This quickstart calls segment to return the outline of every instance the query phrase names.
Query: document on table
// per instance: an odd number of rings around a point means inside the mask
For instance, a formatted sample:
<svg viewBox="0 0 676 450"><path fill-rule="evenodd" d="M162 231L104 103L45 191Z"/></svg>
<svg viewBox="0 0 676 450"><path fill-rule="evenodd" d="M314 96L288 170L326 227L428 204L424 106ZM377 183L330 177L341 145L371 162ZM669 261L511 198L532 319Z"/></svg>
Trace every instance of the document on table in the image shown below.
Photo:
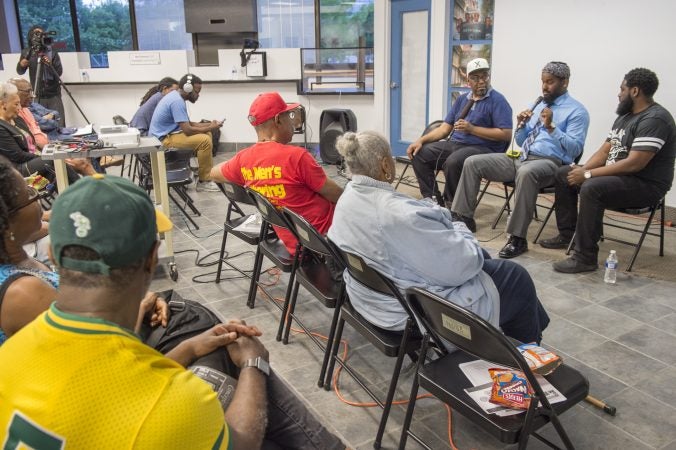
<svg viewBox="0 0 676 450"><path fill-rule="evenodd" d="M488 371L489 368L506 368L483 360L476 360L458 365L460 368L474 386L473 388L465 389L469 396L476 401L479 406L487 413L502 416L518 414L525 411L503 407L489 402L492 386L492 380ZM537 379L548 400L552 404L567 400L557 389L542 376L535 374Z"/></svg>
<svg viewBox="0 0 676 450"><path fill-rule="evenodd" d="M72 135L73 136L84 136L89 135L94 133L92 124L89 124L85 126L77 129Z"/></svg>

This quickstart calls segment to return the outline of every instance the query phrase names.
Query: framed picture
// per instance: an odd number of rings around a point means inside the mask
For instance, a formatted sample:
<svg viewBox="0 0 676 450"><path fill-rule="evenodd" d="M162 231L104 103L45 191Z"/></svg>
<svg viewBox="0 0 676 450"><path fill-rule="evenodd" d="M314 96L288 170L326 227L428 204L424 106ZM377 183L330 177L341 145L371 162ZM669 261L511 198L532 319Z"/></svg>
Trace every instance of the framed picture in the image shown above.
<svg viewBox="0 0 676 450"><path fill-rule="evenodd" d="M266 52L250 52L248 62L246 66L246 73L247 77L263 77L267 76Z"/></svg>

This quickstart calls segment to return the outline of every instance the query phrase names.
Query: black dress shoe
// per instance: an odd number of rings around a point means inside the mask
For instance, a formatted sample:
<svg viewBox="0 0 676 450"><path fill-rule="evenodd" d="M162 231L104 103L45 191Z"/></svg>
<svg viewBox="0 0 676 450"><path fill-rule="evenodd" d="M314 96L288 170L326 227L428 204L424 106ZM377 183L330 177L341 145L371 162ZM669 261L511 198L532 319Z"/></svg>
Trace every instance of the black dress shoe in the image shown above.
<svg viewBox="0 0 676 450"><path fill-rule="evenodd" d="M528 251L528 247L527 240L523 238L515 236L511 236L505 246L500 250L499 255L500 258L508 259L516 257Z"/></svg>
<svg viewBox="0 0 676 450"><path fill-rule="evenodd" d="M539 243L542 247L549 249L566 249L570 243L570 239L567 239L559 234L552 238L540 240Z"/></svg>
<svg viewBox="0 0 676 450"><path fill-rule="evenodd" d="M475 233L477 228L475 220L473 218L469 218L456 213L452 211L451 212L452 220L456 222L460 222L464 223L471 232Z"/></svg>

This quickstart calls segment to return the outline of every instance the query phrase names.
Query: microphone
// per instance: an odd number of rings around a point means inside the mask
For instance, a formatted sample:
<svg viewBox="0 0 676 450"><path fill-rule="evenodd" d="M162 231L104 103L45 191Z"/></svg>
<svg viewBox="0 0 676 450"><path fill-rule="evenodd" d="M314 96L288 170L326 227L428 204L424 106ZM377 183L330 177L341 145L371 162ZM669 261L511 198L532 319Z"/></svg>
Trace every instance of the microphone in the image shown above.
<svg viewBox="0 0 676 450"><path fill-rule="evenodd" d="M468 101L462 110L457 120L460 120L465 118L466 117L473 106L475 102L474 99L469 99Z"/></svg>
<svg viewBox="0 0 676 450"><path fill-rule="evenodd" d="M531 112L542 102L544 98L543 96L539 96L535 101L533 105L530 109ZM529 118L527 118L518 122L517 126L515 131L517 131L524 127Z"/></svg>
<svg viewBox="0 0 676 450"><path fill-rule="evenodd" d="M470 98L465 105L461 111L459 116L457 120L455 121L464 119L472 108L475 102L474 99ZM455 131L455 127L453 129L447 138L448 139L450 140L453 135Z"/></svg>

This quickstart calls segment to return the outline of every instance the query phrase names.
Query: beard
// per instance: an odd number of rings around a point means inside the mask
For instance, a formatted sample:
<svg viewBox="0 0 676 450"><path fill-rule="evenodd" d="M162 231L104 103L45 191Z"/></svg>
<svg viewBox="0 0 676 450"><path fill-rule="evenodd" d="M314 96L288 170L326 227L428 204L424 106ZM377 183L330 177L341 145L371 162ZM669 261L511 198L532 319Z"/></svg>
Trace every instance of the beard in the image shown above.
<svg viewBox="0 0 676 450"><path fill-rule="evenodd" d="M562 92L551 92L542 95L544 103L548 106L551 106L557 98L563 94Z"/></svg>
<svg viewBox="0 0 676 450"><path fill-rule="evenodd" d="M633 99L629 96L628 97L621 101L619 103L616 110L616 113L621 116L625 115L632 112L634 104L634 103Z"/></svg>
<svg viewBox="0 0 676 450"><path fill-rule="evenodd" d="M488 87L486 86L484 87L482 87L476 88L474 93L477 97L481 97L485 96L488 90Z"/></svg>

